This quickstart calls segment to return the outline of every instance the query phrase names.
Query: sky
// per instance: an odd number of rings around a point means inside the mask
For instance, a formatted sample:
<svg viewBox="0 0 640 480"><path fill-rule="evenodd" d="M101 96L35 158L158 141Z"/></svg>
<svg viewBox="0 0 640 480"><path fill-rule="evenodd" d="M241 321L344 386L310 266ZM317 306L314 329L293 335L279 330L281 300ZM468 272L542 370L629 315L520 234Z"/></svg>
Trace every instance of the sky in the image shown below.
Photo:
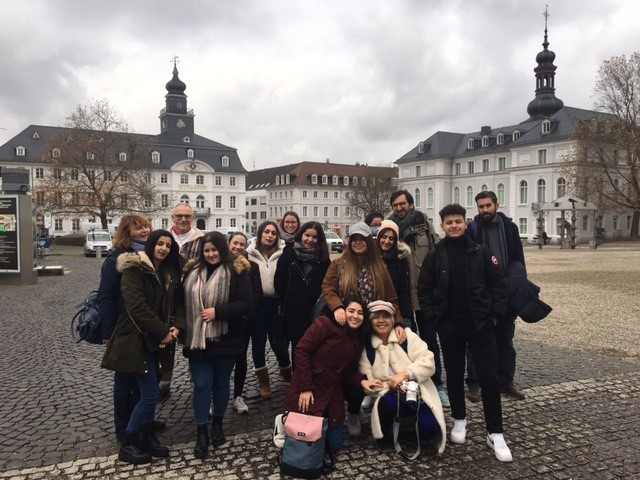
<svg viewBox="0 0 640 480"><path fill-rule="evenodd" d="M160 133L159 111L165 106L166 83L171 79L172 57L177 56L180 79L187 84L188 108L195 110L195 133L237 149L245 169L251 170L304 161L326 161L350 164L389 165L437 131L474 132L487 125L498 128L527 120L526 105L534 98L536 55L542 48L547 3L550 50L556 52L556 95L568 106L592 109L595 80L603 61L640 50L639 0L388 0L108 0L3 0L0 20L0 145L31 124L62 126L75 107L96 99L106 99L126 120L136 133Z"/></svg>

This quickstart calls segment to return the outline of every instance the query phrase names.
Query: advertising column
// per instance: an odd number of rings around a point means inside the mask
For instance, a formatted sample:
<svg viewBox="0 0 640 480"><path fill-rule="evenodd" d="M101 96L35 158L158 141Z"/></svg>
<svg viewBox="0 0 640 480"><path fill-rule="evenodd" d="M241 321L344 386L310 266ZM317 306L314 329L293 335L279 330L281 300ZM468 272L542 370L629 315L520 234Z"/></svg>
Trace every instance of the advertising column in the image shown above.
<svg viewBox="0 0 640 480"><path fill-rule="evenodd" d="M33 246L33 219L31 213L31 195L1 195L0 200L0 283L8 284L31 284L37 282L37 273L34 267Z"/></svg>

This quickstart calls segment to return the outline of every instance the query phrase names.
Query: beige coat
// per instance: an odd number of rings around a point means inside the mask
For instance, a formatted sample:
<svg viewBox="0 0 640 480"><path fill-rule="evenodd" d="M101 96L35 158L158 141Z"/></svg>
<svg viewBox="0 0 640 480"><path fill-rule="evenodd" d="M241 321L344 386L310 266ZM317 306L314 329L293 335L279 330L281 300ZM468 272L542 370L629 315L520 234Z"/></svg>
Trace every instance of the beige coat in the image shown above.
<svg viewBox="0 0 640 480"><path fill-rule="evenodd" d="M412 372L420 386L420 395L422 400L431 410L440 427L441 433L441 439L438 446L438 453L443 453L446 443L446 427L443 409L437 389L431 379L435 371L434 355L428 348L426 343L409 328L405 328L408 345L407 353L398 342L395 331L391 331L387 345L383 344L381 339L377 335L372 334L371 343L376 353L373 366L369 360L366 348L362 352L359 364L359 371L366 376L368 380L379 379L385 383L385 387L374 395L375 399L371 417L371 429L374 438L379 439L383 437L378 411L378 401L389 392L388 382L390 369L397 373L408 370Z"/></svg>

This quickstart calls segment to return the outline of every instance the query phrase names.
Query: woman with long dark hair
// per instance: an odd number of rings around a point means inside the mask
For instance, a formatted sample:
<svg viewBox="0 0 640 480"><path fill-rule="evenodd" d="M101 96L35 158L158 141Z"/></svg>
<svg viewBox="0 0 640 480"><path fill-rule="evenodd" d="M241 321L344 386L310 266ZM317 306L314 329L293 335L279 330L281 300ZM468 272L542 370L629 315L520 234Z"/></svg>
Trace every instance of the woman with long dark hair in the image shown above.
<svg viewBox="0 0 640 480"><path fill-rule="evenodd" d="M323 227L317 222L311 221L304 223L294 238L294 243L285 248L278 262L274 280L275 289L281 301L284 332L287 339L291 344L292 354L298 342L312 322L311 314L317 299L321 292L323 279L330 264L329 253Z"/></svg>
<svg viewBox="0 0 640 480"><path fill-rule="evenodd" d="M122 273L121 291L124 302L124 308L109 342L101 366L119 372L134 374L140 395L123 434L119 457L121 461L136 464L149 463L152 457L168 457L169 449L159 443L154 430L155 411L159 396L159 377L164 370L172 368L175 342L184 326L184 318L182 304L182 292L179 279L179 250L170 232L165 230L155 230L148 238L143 251L121 254L117 260L117 270Z"/></svg>
<svg viewBox="0 0 640 480"><path fill-rule="evenodd" d="M222 427L230 393L230 379L236 357L244 348L244 316L252 310L252 299L249 262L242 256L236 257L230 252L225 235L215 231L204 234L197 259L190 261L185 267L184 285L186 322L183 354L188 358L194 387L193 405L197 427L197 439L194 451L195 458L205 458L208 454L209 440L216 448L226 442ZM208 415L213 395L214 406L211 439L208 434Z"/></svg>

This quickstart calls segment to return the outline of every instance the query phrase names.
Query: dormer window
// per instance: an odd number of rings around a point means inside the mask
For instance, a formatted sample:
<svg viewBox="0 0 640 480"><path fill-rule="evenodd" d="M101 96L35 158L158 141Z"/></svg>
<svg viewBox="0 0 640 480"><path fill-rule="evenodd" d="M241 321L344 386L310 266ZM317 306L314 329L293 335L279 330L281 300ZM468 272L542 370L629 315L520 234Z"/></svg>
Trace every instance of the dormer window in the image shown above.
<svg viewBox="0 0 640 480"><path fill-rule="evenodd" d="M544 135L550 133L551 129L551 124L550 120L546 119L542 121L541 128L541 134Z"/></svg>
<svg viewBox="0 0 640 480"><path fill-rule="evenodd" d="M285 183L285 177L284 175L280 175L280 182L283 186Z"/></svg>
<svg viewBox="0 0 640 480"><path fill-rule="evenodd" d="M20 146L16 147L16 156L20 156L24 157L26 153L26 150L24 146Z"/></svg>
<svg viewBox="0 0 640 480"><path fill-rule="evenodd" d="M190 138L189 136L185 136L183 139L183 143L190 143Z"/></svg>
<svg viewBox="0 0 640 480"><path fill-rule="evenodd" d="M353 186L358 186L358 177L354 176L352 179L352 182Z"/></svg>
<svg viewBox="0 0 640 480"><path fill-rule="evenodd" d="M420 142L418 145L418 154L424 154L424 142Z"/></svg>
<svg viewBox="0 0 640 480"><path fill-rule="evenodd" d="M276 175L275 181L276 185L280 185L280 176L278 175Z"/></svg>
<svg viewBox="0 0 640 480"><path fill-rule="evenodd" d="M503 133L499 133L497 136L496 142L499 146L500 145L504 144L504 135Z"/></svg>
<svg viewBox="0 0 640 480"><path fill-rule="evenodd" d="M335 174L332 178L332 185L338 185L338 176L336 175Z"/></svg>
<svg viewBox="0 0 640 480"><path fill-rule="evenodd" d="M32 136L32 139L40 139L40 136L38 132L36 131L35 131Z"/></svg>
<svg viewBox="0 0 640 480"><path fill-rule="evenodd" d="M361 180L361 184L362 186L366 186L367 185L367 181L366 177L362 177Z"/></svg>
<svg viewBox="0 0 640 480"><path fill-rule="evenodd" d="M221 157L222 167L229 167L229 157L225 155Z"/></svg>
<svg viewBox="0 0 640 480"><path fill-rule="evenodd" d="M194 157L194 150L192 149L187 149L187 158L193 159Z"/></svg>
<svg viewBox="0 0 640 480"><path fill-rule="evenodd" d="M489 145L489 137L487 136L483 136L482 139L482 147L488 147Z"/></svg>
<svg viewBox="0 0 640 480"><path fill-rule="evenodd" d="M55 158L60 158L60 149L58 148L54 148L52 151L52 157Z"/></svg>
<svg viewBox="0 0 640 480"><path fill-rule="evenodd" d="M520 132L519 130L515 130L512 134L512 141L515 141L519 139L520 137Z"/></svg>
<svg viewBox="0 0 640 480"><path fill-rule="evenodd" d="M89 160L94 160L95 158L95 157L94 153L90 152L87 152L86 155L86 159Z"/></svg>
<svg viewBox="0 0 640 480"><path fill-rule="evenodd" d="M470 149L474 149L474 139L470 138L469 140L468 138L468 144L467 148Z"/></svg>
<svg viewBox="0 0 640 480"><path fill-rule="evenodd" d="M119 159L121 162L125 162L127 159L127 154L124 152L120 152L119 155Z"/></svg>
<svg viewBox="0 0 640 480"><path fill-rule="evenodd" d="M155 151L151 153L151 159L153 163L160 163L160 153L156 151Z"/></svg>
<svg viewBox="0 0 640 480"><path fill-rule="evenodd" d="M311 177L311 183L313 184L317 184L317 178L318 178L316 174L312 174Z"/></svg>
<svg viewBox="0 0 640 480"><path fill-rule="evenodd" d="M328 183L328 177L326 174L322 176L322 183L323 185L327 185Z"/></svg>
<svg viewBox="0 0 640 480"><path fill-rule="evenodd" d="M349 178L348 176L344 176L343 179L343 184L344 186L348 186L349 184Z"/></svg>
<svg viewBox="0 0 640 480"><path fill-rule="evenodd" d="M290 182L290 174L286 174L285 179L286 184L289 184Z"/></svg>

